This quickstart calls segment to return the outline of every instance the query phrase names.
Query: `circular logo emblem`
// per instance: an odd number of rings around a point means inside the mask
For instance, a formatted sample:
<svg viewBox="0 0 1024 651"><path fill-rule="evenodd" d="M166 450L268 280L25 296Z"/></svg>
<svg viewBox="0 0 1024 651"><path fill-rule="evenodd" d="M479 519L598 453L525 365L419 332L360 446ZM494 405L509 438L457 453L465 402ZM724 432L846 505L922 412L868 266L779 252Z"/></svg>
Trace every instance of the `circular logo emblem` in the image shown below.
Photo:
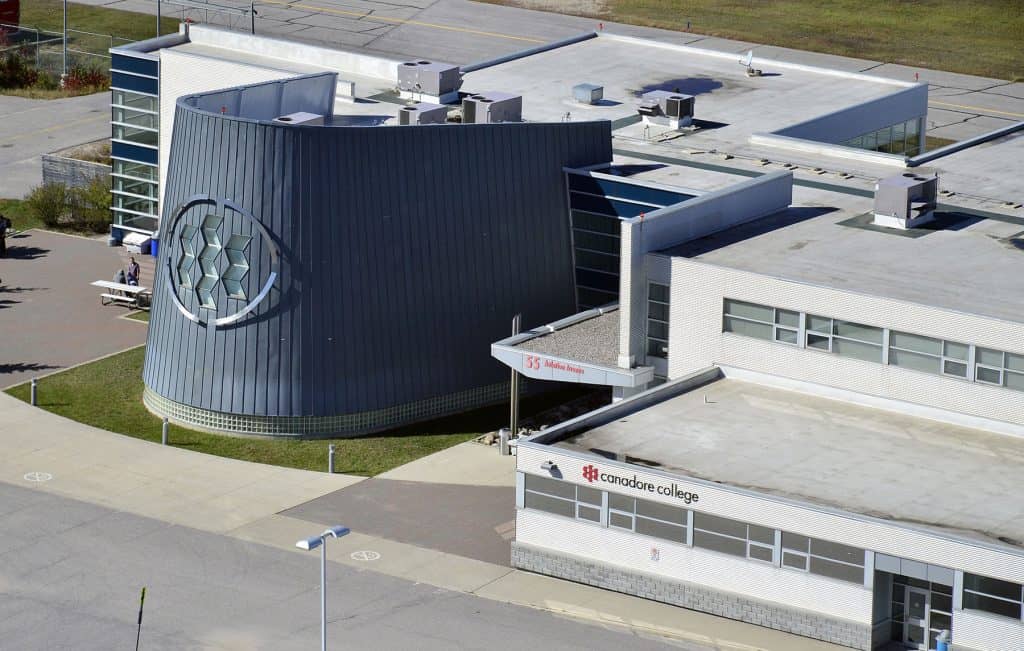
<svg viewBox="0 0 1024 651"><path fill-rule="evenodd" d="M194 194L175 209L162 246L167 247L165 279L168 293L178 310L189 320L204 325L211 323L216 327L235 323L257 307L267 296L279 273L280 252L267 230L252 213L229 200ZM252 273L265 273L266 278L262 285L254 285ZM256 261L269 257L269 269Z"/></svg>

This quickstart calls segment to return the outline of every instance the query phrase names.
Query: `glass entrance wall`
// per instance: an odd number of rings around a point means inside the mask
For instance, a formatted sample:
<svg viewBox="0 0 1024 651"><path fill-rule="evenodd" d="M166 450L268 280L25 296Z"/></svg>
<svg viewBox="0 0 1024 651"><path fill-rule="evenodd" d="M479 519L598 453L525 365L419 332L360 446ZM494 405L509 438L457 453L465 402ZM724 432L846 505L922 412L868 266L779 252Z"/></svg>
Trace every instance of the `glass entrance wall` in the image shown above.
<svg viewBox="0 0 1024 651"><path fill-rule="evenodd" d="M898 642L905 642L909 614L927 623L929 649L935 649L937 637L944 629L952 632L953 587L939 583L926 581L901 575L894 575L892 590L892 621L891 640ZM917 611L921 599L912 593L912 587L928 593L925 616L919 617ZM910 622L910 626L915 626L915 622Z"/></svg>
<svg viewBox="0 0 1024 651"><path fill-rule="evenodd" d="M839 144L845 146L900 155L915 156L923 152L923 136L920 132L920 120L915 118L852 138Z"/></svg>
<svg viewBox="0 0 1024 651"><path fill-rule="evenodd" d="M111 124L112 146L112 212L114 225L134 230L154 232L158 224L158 177L159 111L158 95L159 62L155 59L116 53L112 55Z"/></svg>

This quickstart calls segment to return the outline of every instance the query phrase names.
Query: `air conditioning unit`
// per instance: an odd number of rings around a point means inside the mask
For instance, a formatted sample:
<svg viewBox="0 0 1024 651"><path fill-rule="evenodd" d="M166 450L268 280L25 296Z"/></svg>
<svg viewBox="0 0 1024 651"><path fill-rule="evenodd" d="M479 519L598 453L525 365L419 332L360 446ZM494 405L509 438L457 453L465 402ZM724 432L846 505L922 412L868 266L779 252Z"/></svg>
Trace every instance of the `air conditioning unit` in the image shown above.
<svg viewBox="0 0 1024 651"><path fill-rule="evenodd" d="M324 116L306 112L297 112L291 114L280 116L273 120L274 123L290 125L299 125L320 126L324 126Z"/></svg>
<svg viewBox="0 0 1024 651"><path fill-rule="evenodd" d="M483 93L473 94L464 98L462 103L463 115L462 119L463 123L485 123L522 122L522 96L493 91Z"/></svg>
<svg viewBox="0 0 1024 651"><path fill-rule="evenodd" d="M447 116L449 109L447 106L428 103L419 103L412 105L402 107L399 112L399 125L408 125L445 124L447 120Z"/></svg>
<svg viewBox="0 0 1024 651"><path fill-rule="evenodd" d="M424 97L437 98L437 103L451 100L454 93L457 98L457 93L462 83L462 77L460 69L456 66L449 64L421 60L402 63L398 67L397 75L398 89L403 97L409 95L413 99Z"/></svg>
<svg viewBox="0 0 1024 651"><path fill-rule="evenodd" d="M651 123L676 128L690 125L694 116L695 104L694 96L660 90L655 90L642 94L638 112L643 118L645 124Z"/></svg>
<svg viewBox="0 0 1024 651"><path fill-rule="evenodd" d="M934 212L937 206L938 182L937 175L921 175L913 173L905 173L879 180L875 187L875 194L873 212L873 224L886 227L906 230L931 221L934 217Z"/></svg>

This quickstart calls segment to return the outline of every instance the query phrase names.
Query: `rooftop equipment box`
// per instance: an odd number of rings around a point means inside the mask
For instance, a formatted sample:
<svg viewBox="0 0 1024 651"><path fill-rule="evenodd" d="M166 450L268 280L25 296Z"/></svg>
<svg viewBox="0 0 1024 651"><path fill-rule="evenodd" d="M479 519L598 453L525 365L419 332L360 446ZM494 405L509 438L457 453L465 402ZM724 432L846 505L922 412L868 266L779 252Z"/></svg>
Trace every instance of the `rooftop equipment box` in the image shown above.
<svg viewBox="0 0 1024 651"><path fill-rule="evenodd" d="M905 230L932 221L937 204L938 180L936 175L926 176L911 173L906 173L879 180L875 187L874 214L874 224L887 227Z"/></svg>
<svg viewBox="0 0 1024 651"><path fill-rule="evenodd" d="M586 83L582 83L573 87L573 94L575 101L586 104L595 104L599 102L603 99L603 86Z"/></svg>
<svg viewBox="0 0 1024 651"><path fill-rule="evenodd" d="M424 102L402 107L399 113L399 125L445 124L447 120L447 116L449 108L443 105L428 103Z"/></svg>
<svg viewBox="0 0 1024 651"><path fill-rule="evenodd" d="M426 61L412 61L399 64L397 77L399 90L436 97L441 97L457 91L461 87L462 81L460 69L456 66L450 64Z"/></svg>
<svg viewBox="0 0 1024 651"><path fill-rule="evenodd" d="M680 119L693 118L695 100L694 96L660 90L655 90L642 94L641 99L641 115L665 116L671 119Z"/></svg>
<svg viewBox="0 0 1024 651"><path fill-rule="evenodd" d="M466 96L463 100L463 123L481 123L522 122L522 96L493 91Z"/></svg>

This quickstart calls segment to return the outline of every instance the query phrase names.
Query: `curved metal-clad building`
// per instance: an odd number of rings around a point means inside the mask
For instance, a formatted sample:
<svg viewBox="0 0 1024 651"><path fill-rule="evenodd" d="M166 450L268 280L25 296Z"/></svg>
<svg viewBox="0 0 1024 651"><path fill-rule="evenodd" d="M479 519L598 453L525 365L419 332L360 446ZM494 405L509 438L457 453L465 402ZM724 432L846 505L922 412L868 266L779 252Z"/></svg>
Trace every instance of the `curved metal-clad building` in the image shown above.
<svg viewBox="0 0 1024 651"><path fill-rule="evenodd" d="M563 167L581 167L611 161L610 122L352 127L353 119L331 118L336 77L328 73L180 98L176 112L144 373L146 403L151 411L191 426L227 432L284 436L355 435L482 405L503 398L508 372L488 356L491 342L506 335L512 314L522 311L527 322L548 322L575 312L572 251ZM328 116L325 126L297 126L273 121L275 116L301 112Z"/></svg>

